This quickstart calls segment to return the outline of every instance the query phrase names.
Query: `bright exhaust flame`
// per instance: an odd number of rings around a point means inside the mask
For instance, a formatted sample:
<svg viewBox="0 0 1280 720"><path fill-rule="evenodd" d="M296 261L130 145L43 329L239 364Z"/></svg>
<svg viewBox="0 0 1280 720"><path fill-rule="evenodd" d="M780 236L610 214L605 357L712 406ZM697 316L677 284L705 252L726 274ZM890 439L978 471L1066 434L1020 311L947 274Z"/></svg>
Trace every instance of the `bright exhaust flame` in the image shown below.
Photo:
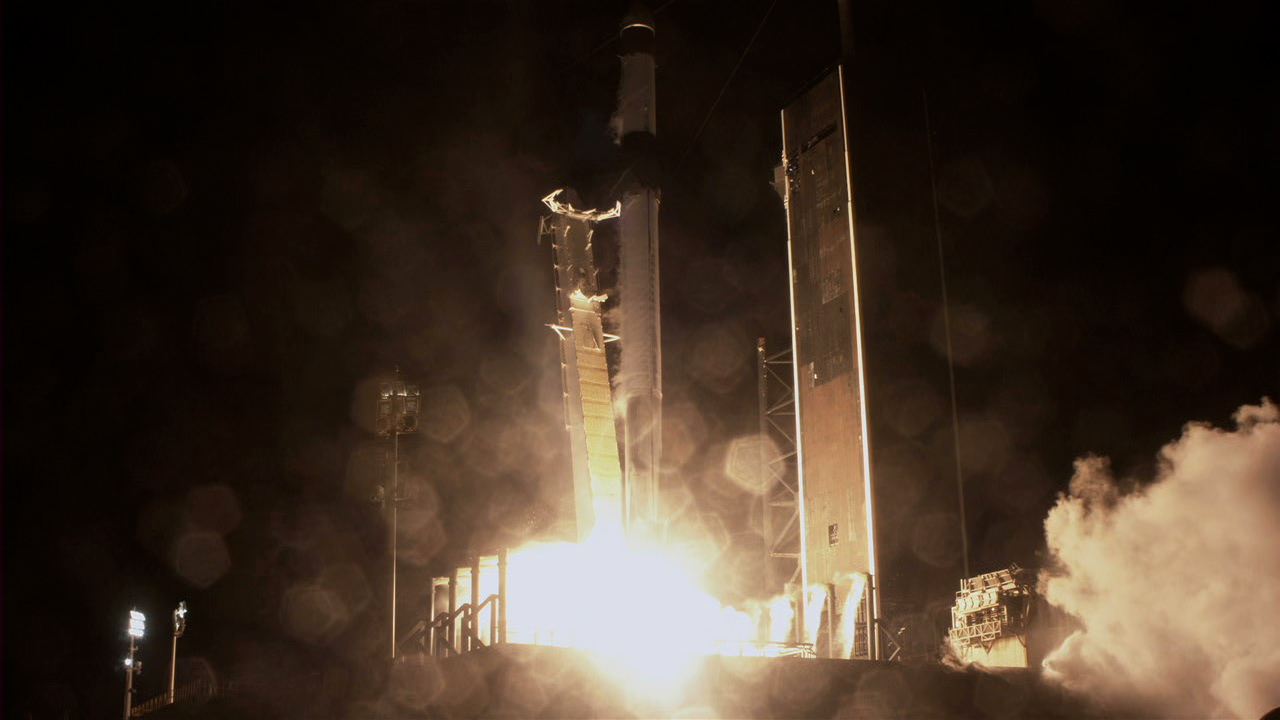
<svg viewBox="0 0 1280 720"><path fill-rule="evenodd" d="M846 658L850 657L855 644L858 613L867 583L867 576L860 573L850 575L850 586L845 594L845 605L840 616L838 638L840 644L839 651L834 657Z"/></svg>
<svg viewBox="0 0 1280 720"><path fill-rule="evenodd" d="M824 607L827 601L827 589L819 584L808 588L805 594L805 611L804 616L807 621L805 627L806 642L817 645L820 624L818 620L822 616Z"/></svg>
<svg viewBox="0 0 1280 720"><path fill-rule="evenodd" d="M786 596L778 596L768 602L766 610L768 614L769 630L769 640L777 642L781 642L790 637L791 629L795 614L790 598Z"/></svg>
<svg viewBox="0 0 1280 720"><path fill-rule="evenodd" d="M723 606L696 581L704 569L692 558L674 556L659 549L630 545L619 532L597 532L581 543L542 543L511 551L508 574L508 641L513 642L579 648L589 653L600 668L611 675L623 687L651 701L677 701L700 656L716 654L747 655L767 653L757 641L758 616ZM784 597L756 610L778 606L766 623L784 639L790 627L790 606Z"/></svg>
<svg viewBox="0 0 1280 720"><path fill-rule="evenodd" d="M820 634L831 641L832 658L851 658L856 640L858 625L858 613L865 595L868 577L861 573L851 573L844 576L835 589L837 603L843 596L843 604L836 618L835 633L829 636L823 632L823 623L831 609L828 604L831 589L823 585L813 585L805 592L805 642L817 647ZM781 597L770 602L787 602L787 598ZM776 632L776 628L771 625L771 632ZM778 623L772 618L770 623Z"/></svg>

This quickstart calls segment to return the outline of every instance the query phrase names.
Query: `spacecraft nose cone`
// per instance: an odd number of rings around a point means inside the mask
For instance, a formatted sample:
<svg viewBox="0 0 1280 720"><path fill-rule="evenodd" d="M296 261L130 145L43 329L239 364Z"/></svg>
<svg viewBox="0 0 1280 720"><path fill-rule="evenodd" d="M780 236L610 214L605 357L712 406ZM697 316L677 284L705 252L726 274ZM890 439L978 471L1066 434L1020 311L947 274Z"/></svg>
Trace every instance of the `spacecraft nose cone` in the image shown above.
<svg viewBox="0 0 1280 720"><path fill-rule="evenodd" d="M642 26L652 30L654 29L654 16L645 3L637 1L631 4L621 23L621 29L625 30L630 27L637 26Z"/></svg>

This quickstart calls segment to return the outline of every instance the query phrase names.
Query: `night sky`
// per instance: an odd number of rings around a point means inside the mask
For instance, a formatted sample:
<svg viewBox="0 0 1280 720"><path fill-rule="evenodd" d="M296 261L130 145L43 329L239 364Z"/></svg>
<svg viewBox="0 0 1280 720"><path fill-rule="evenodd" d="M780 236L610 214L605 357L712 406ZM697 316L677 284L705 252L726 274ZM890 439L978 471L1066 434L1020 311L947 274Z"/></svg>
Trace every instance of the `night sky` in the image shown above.
<svg viewBox="0 0 1280 720"><path fill-rule="evenodd" d="M423 581L469 551L562 532L569 475L555 335L551 249L535 241L541 196L569 184L599 206L612 202L622 167L607 129L617 83L616 29L627 3L114 3L73 6L24 0L5 5L3 100L4 714L90 718L119 711L126 611L135 606L151 617L138 699L163 691L171 610L181 598L192 608L178 678L317 672L353 698L378 695L385 633L385 528L373 501L385 448L371 432L375 389L396 368L423 387L422 433L403 442L403 479L415 497L402 513L402 625L422 603ZM924 100L927 93L941 234L954 336L956 390L973 572L1044 563L1042 522L1078 456L1101 454L1138 483L1153 476L1156 450L1191 420L1225 423L1238 406L1280 396L1280 232L1275 217L1280 130L1270 33L1259 2L1142 11L1100 2L952 3L856 2L852 128L874 471L885 492L886 580L923 613L946 606L960 570L951 415ZM759 540L750 534L751 497L723 471L728 443L756 430L755 338L787 344L786 233L781 201L769 186L781 151L779 109L841 56L836 3L676 0L657 7L658 129L664 172L661 249L669 514L723 551L716 575L730 600L748 594ZM605 271L616 264L607 227L599 234Z"/></svg>

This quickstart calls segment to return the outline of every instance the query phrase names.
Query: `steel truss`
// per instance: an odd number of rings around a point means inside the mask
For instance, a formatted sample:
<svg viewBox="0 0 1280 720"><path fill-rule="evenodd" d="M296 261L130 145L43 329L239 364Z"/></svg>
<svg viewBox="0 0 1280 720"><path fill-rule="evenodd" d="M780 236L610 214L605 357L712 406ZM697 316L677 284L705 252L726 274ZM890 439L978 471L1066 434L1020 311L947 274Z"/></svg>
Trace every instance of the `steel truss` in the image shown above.
<svg viewBox="0 0 1280 720"><path fill-rule="evenodd" d="M760 470L765 490L760 496L761 528L764 541L764 592L768 595L797 591L801 580L801 561L800 510L796 442L796 413L792 349L788 347L770 354L764 337L758 339L757 350L760 453ZM775 447L778 452L771 452L769 447Z"/></svg>

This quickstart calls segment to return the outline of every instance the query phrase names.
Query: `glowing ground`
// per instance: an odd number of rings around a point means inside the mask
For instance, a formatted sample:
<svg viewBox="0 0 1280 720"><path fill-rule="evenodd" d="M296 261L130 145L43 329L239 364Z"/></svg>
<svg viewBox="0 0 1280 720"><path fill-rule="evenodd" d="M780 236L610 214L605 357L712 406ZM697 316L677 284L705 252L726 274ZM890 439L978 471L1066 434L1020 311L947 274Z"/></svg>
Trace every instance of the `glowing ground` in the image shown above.
<svg viewBox="0 0 1280 720"><path fill-rule="evenodd" d="M1118 708L1097 708L1042 682L1034 672L1022 671L991 673L953 670L942 666L909 666L898 663L809 659L711 656L701 661L678 699L636 696L607 681L581 652L562 648L508 645L439 661L424 660L404 663L397 670L390 699L408 717L459 718L666 718L927 718L1056 718L1117 717Z"/></svg>

